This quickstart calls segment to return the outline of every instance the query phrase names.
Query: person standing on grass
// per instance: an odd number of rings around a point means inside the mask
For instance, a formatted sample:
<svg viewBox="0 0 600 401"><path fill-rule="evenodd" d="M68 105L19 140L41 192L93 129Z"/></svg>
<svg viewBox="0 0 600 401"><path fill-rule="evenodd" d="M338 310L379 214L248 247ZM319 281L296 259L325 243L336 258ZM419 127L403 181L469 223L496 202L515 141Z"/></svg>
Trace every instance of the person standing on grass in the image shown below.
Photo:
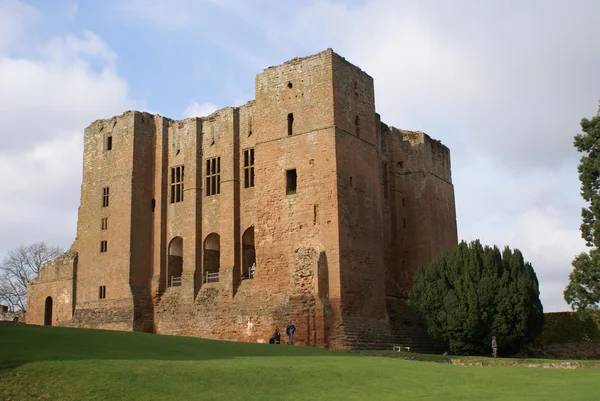
<svg viewBox="0 0 600 401"><path fill-rule="evenodd" d="M295 326L293 325L292 321L290 321L286 329L286 334L288 335L289 339L289 344L292 345L293 345L293 339L294 333L296 330Z"/></svg>
<svg viewBox="0 0 600 401"><path fill-rule="evenodd" d="M497 356L497 341L495 336L493 336L492 339L492 345L493 355L492 353L493 358L496 358Z"/></svg>

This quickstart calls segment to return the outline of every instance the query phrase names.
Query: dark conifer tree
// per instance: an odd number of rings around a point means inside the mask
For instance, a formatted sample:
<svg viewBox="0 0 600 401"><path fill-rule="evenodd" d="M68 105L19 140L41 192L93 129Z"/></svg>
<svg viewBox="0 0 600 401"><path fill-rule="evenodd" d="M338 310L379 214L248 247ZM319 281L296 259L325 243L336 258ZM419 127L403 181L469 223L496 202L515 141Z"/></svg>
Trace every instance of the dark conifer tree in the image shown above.
<svg viewBox="0 0 600 401"><path fill-rule="evenodd" d="M507 355L515 353L541 333L543 326L543 309L540 301L537 277L530 263L526 263L519 249L512 251L507 246L501 253L498 247L483 247L478 239L469 244L463 241L451 252L435 259L427 269L421 268L415 275L414 286L409 296L409 302L423 314L427 322L430 334L435 338L447 342L453 352L463 354L475 354L486 355L491 353L491 337L496 336L500 352Z"/></svg>

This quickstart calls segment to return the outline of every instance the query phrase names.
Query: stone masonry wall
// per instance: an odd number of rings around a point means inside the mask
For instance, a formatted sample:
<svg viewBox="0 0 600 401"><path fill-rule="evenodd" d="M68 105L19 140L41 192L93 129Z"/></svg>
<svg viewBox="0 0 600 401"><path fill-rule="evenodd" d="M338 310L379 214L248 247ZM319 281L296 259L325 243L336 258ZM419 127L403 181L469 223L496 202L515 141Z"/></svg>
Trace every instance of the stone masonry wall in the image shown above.
<svg viewBox="0 0 600 401"><path fill-rule="evenodd" d="M95 121L86 129L84 135L84 155L81 200L78 218L77 249L79 257L78 262L76 305L72 324L76 326L132 330L133 302L130 285L131 242L132 238L132 203L134 199L132 190L134 155L135 125L136 115L141 116L139 112L127 112L119 116L106 120ZM103 206L103 188L109 188L108 206ZM105 298L100 299L99 294L100 285L106 287ZM101 252L101 241L106 241L106 252ZM102 219L106 219L106 226L102 224Z"/></svg>
<svg viewBox="0 0 600 401"><path fill-rule="evenodd" d="M44 325L46 323L53 325L63 325L72 319L75 300L74 298L77 273L78 257L76 253L72 252L67 252L57 258L50 261L42 268L39 275L28 285L28 291L26 324ZM47 317L50 321L45 321Z"/></svg>
<svg viewBox="0 0 600 401"><path fill-rule="evenodd" d="M72 285L74 314L68 325L245 341L267 342L277 327L282 333L290 320L296 324L295 344L343 349L387 345L405 332L397 318L405 308L393 300L407 296L415 270L456 243L456 225L448 149L424 134L398 130L381 124L375 109L373 78L329 49L313 56L296 58L257 74L255 85L256 99L238 107L225 107L208 116L177 121L149 113L133 112L93 123L85 130L82 192L76 246L79 255ZM183 172L183 199L173 202L175 170ZM31 289L32 305L43 311L42 289L53 280ZM218 191L213 191L209 165L218 159ZM109 188L109 206L103 205L103 188ZM180 285L170 286L169 276L181 277ZM215 282L207 282L208 271L219 274ZM255 262L254 278L249 278L249 267ZM254 185L247 185L252 170ZM253 154L253 164L244 157ZM101 241L108 241L105 253Z"/></svg>

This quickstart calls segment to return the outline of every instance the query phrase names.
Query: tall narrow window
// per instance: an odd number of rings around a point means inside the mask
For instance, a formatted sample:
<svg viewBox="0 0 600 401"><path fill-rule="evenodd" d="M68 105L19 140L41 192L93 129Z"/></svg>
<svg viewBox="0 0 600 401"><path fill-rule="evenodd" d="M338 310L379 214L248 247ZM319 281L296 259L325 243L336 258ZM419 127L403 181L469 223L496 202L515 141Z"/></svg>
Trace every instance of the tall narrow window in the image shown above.
<svg viewBox="0 0 600 401"><path fill-rule="evenodd" d="M183 201L184 191L184 166L171 167L171 182L170 186L171 192L170 203L177 203Z"/></svg>
<svg viewBox="0 0 600 401"><path fill-rule="evenodd" d="M106 150L109 151L112 149L112 135L108 135L106 138Z"/></svg>
<svg viewBox="0 0 600 401"><path fill-rule="evenodd" d="M244 150L244 188L254 187L254 148Z"/></svg>
<svg viewBox="0 0 600 401"><path fill-rule="evenodd" d="M293 131L293 124L294 118L293 113L289 113L288 116L288 135L292 135Z"/></svg>
<svg viewBox="0 0 600 401"><path fill-rule="evenodd" d="M358 114L355 118L355 128L357 137L360 137L360 130L359 117Z"/></svg>
<svg viewBox="0 0 600 401"><path fill-rule="evenodd" d="M101 223L101 230L107 230L108 227L106 226L108 225L107 222L108 218L102 218Z"/></svg>
<svg viewBox="0 0 600 401"><path fill-rule="evenodd" d="M100 252L103 253L107 252L107 242L106 240L102 240L100 244Z"/></svg>
<svg viewBox="0 0 600 401"><path fill-rule="evenodd" d="M206 186L205 190L206 196L210 196L220 194L220 157L210 159L206 160Z"/></svg>
<svg viewBox="0 0 600 401"><path fill-rule="evenodd" d="M104 187L103 190L102 203L102 207L108 207L109 205L109 187Z"/></svg>
<svg viewBox="0 0 600 401"><path fill-rule="evenodd" d="M106 297L106 286L100 286L99 289L99 299L105 299Z"/></svg>
<svg viewBox="0 0 600 401"><path fill-rule="evenodd" d="M294 194L296 193L297 183L297 178L296 169L292 169L294 170L287 170L286 173L286 194Z"/></svg>

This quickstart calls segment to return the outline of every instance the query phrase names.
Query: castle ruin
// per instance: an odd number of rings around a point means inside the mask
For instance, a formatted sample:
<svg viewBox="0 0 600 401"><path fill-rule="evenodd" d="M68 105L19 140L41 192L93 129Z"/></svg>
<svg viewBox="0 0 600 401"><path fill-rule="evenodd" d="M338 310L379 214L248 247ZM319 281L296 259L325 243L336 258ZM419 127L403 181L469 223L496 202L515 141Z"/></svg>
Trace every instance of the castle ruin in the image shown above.
<svg viewBox="0 0 600 401"><path fill-rule="evenodd" d="M382 123L375 109L373 78L329 49L312 56L291 60L256 75L255 99L239 107L225 107L206 117L177 120L134 110L112 118L93 122L84 132L83 176L76 239L68 253L48 263L28 289L27 323L135 331L266 343L276 327L283 331L290 320L296 325L295 343L337 349L384 346L397 341L410 345L410 333L417 333L416 314L405 304L416 270L458 243L449 149L424 133L400 130Z"/></svg>

